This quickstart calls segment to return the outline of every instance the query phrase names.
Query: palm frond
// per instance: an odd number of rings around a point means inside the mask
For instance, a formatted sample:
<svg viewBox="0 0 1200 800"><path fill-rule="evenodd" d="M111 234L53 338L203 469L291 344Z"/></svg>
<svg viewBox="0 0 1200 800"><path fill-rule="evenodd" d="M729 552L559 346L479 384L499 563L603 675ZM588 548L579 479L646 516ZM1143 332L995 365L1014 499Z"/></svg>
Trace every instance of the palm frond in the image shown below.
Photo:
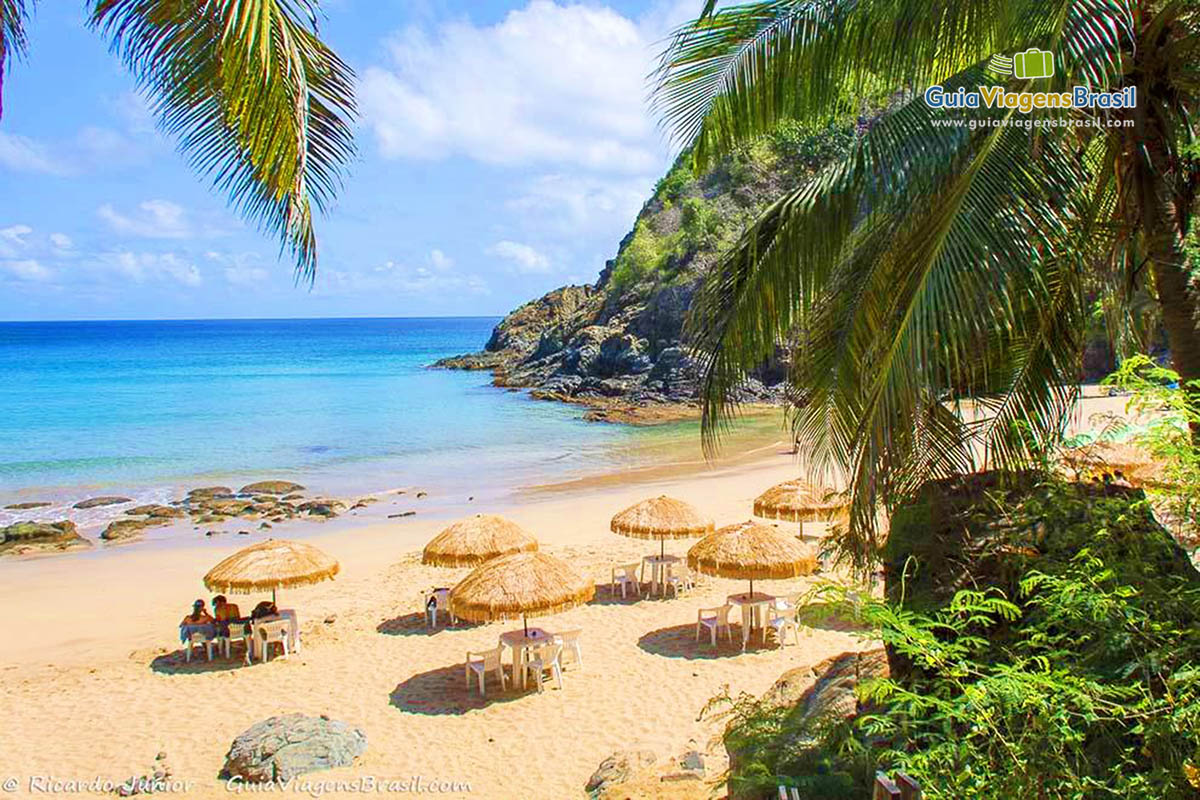
<svg viewBox="0 0 1200 800"><path fill-rule="evenodd" d="M316 275L317 243L313 225L313 208L324 211L335 198L355 150L352 127L356 114L353 71L318 37L315 0L97 0L92 17L93 25L103 30L150 98L160 129L177 140L192 167L212 177L215 188L227 194L236 210L262 229L274 233L296 262L297 278L311 282Z"/></svg>
<svg viewBox="0 0 1200 800"><path fill-rule="evenodd" d="M995 460L1011 463L1030 458L1059 432L1077 372L1082 301L1077 269L1060 255L1073 212L1061 199L1077 196L1085 178L1070 153L1028 128L1000 125L973 131L934 124L945 115L916 99L889 114L867 132L848 159L829 168L816 181L768 209L699 289L689 327L705 364L704 433L709 452L733 406L731 389L783 339L796 343L791 376L794 430L818 469L846 473L855 496L850 531L868 545L872 540L878 503L889 504L927 479L970 469L982 450ZM986 412L986 424L968 424L943 405L951 400L969 400ZM981 81L982 71L977 66L947 80L947 86Z"/></svg>
<svg viewBox="0 0 1200 800"><path fill-rule="evenodd" d="M3 90L5 69L8 61L15 56L19 57L25 55L27 43L24 27L28 17L25 0L0 0L0 119L3 114Z"/></svg>
<svg viewBox="0 0 1200 800"><path fill-rule="evenodd" d="M821 123L845 111L871 88L920 88L939 83L998 52L1011 52L1035 46L1053 48L1062 64L1087 83L1101 85L1120 69L1119 43L1131 26L1131 13L1125 0L957 0L888 0L866 3L855 0L774 0L728 8L704 16L678 29L661 56L653 87L653 106L673 139L682 146L694 145L698 169L742 143L769 132L784 118Z"/></svg>

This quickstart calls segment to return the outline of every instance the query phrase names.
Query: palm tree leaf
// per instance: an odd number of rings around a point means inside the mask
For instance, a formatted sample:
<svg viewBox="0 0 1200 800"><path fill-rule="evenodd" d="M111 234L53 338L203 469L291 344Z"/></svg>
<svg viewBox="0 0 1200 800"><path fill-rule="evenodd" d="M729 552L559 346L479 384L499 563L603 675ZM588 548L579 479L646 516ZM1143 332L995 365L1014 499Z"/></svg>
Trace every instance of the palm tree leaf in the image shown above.
<svg viewBox="0 0 1200 800"><path fill-rule="evenodd" d="M325 210L338 194L347 164L354 158L353 124L356 116L353 71L317 36L315 0L97 0L92 25L101 28L151 98L160 129L175 138L192 167L212 178L215 187L229 196L234 207L257 226L275 234L296 262L297 278L311 282L315 276L317 249L312 209Z"/></svg>
<svg viewBox="0 0 1200 800"><path fill-rule="evenodd" d="M23 56L27 49L27 41L24 29L28 16L24 0L0 0L0 119L3 114L3 97L4 75L7 61L14 56Z"/></svg>

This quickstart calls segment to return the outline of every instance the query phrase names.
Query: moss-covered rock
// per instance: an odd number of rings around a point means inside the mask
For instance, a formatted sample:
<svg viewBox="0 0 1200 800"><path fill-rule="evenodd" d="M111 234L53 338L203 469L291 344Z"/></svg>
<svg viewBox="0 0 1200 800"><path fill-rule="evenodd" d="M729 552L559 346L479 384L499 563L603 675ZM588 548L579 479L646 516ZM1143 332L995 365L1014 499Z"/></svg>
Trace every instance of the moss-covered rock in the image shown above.
<svg viewBox="0 0 1200 800"><path fill-rule="evenodd" d="M78 534L75 524L68 520L52 523L22 521L0 529L0 554L23 554L41 552L55 552L92 546L90 542Z"/></svg>

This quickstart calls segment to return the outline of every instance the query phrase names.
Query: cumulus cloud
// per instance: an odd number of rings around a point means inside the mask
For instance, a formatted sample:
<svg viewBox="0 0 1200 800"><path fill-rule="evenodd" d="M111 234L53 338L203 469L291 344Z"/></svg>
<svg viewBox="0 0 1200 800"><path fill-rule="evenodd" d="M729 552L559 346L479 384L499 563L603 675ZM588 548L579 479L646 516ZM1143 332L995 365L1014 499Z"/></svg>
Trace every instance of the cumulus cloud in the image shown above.
<svg viewBox="0 0 1200 800"><path fill-rule="evenodd" d="M109 271L139 284L154 281L171 281L187 287L198 287L203 281L200 271L190 260L171 252L162 253L126 251L105 252L96 258L96 263L102 270Z"/></svg>
<svg viewBox="0 0 1200 800"><path fill-rule="evenodd" d="M25 136L0 132L0 165L14 171L38 173L53 175L66 175L72 171L67 164L50 152L50 149L40 142Z"/></svg>
<svg viewBox="0 0 1200 800"><path fill-rule="evenodd" d="M527 7L509 12L498 24L482 27L463 21L445 23L432 32L413 26L393 36L389 43L390 63L366 69L358 92L365 119L385 157L429 159L460 155L493 164L561 164L628 173L655 171L661 166L663 148L645 105L646 79L667 18L657 13L651 23L630 19L605 6L563 5L547 0L533 0Z"/></svg>
<svg viewBox="0 0 1200 800"><path fill-rule="evenodd" d="M166 200L154 199L139 203L137 211L128 214L117 211L111 204L104 204L97 211L98 216L107 223L117 233L147 238L187 238L194 234L183 207Z"/></svg>
<svg viewBox="0 0 1200 800"><path fill-rule="evenodd" d="M0 261L0 271L19 280L33 282L47 282L53 277L53 272L35 259L5 259Z"/></svg>
<svg viewBox="0 0 1200 800"><path fill-rule="evenodd" d="M548 257L528 244L507 240L503 240L496 243L487 249L487 253L498 257L507 261L516 272L523 274L540 273L544 274L551 271L551 265Z"/></svg>
<svg viewBox="0 0 1200 800"><path fill-rule="evenodd" d="M385 292L400 295L427 295L453 293L483 295L491 293L485 280L477 275L464 273L455 268L454 261L440 249L433 249L423 263L388 260L368 270L343 270L328 268L319 272L314 292L321 294L342 295Z"/></svg>
<svg viewBox="0 0 1200 800"><path fill-rule="evenodd" d="M627 227L635 217L653 185L653 178L614 178L585 175L554 173L540 176L528 182L521 192L507 203L510 208L522 212L540 228L550 227L560 232L578 232L582 229L609 233L615 225Z"/></svg>

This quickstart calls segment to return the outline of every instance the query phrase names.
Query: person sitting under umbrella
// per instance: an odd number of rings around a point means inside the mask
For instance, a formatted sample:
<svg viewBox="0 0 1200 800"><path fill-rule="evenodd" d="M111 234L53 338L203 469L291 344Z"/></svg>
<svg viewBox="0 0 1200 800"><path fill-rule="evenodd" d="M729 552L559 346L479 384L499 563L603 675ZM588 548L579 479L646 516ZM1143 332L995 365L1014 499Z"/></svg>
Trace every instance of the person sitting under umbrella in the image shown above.
<svg viewBox="0 0 1200 800"><path fill-rule="evenodd" d="M179 626L204 625L213 623L213 617L208 613L204 599L197 599L193 605L192 612L184 617Z"/></svg>

